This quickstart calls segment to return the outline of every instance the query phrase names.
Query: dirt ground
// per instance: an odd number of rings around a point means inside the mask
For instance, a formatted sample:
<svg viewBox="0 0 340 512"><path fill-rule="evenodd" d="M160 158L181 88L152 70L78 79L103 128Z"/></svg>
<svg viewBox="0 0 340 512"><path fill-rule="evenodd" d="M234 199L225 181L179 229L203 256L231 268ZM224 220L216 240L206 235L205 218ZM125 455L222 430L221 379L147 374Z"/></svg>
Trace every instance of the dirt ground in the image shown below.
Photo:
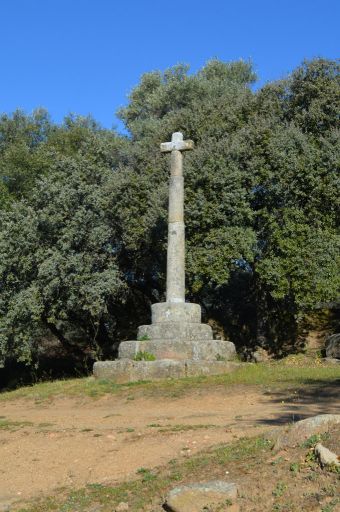
<svg viewBox="0 0 340 512"><path fill-rule="evenodd" d="M275 426L321 413L340 413L340 391L331 385L286 390L270 389L259 386L238 386L229 387L199 388L179 396L156 397L144 396L141 389L127 390L116 395L106 395L99 399L83 398L55 398L49 401L37 402L25 399L0 403L0 419L8 424L8 428L0 428L0 510L13 500L29 498L52 494L55 489L63 487L80 487L90 483L109 483L135 477L138 469L155 467L166 463L171 459L189 456L210 446L263 432Z"/></svg>

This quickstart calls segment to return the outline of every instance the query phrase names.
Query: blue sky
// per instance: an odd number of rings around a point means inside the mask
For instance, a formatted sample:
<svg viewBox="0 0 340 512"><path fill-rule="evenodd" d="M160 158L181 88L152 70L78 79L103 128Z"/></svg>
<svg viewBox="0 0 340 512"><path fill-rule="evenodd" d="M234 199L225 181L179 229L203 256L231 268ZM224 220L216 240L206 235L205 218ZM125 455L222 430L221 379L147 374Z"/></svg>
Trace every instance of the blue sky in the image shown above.
<svg viewBox="0 0 340 512"><path fill-rule="evenodd" d="M209 59L215 57L228 61L241 59L252 60L261 84L285 76L305 58L321 57L339 58L340 0L334 0L243 0L212 0L205 2L198 0L128 0L124 1L108 0L0 0L0 43L1 47L0 112L10 112L19 107L29 112L40 106L47 108L55 121L60 122L67 113L72 112L84 115L90 113L106 127L121 126L115 117L115 111L127 102L128 94L144 72L166 68L181 62L189 65L194 73Z"/></svg>

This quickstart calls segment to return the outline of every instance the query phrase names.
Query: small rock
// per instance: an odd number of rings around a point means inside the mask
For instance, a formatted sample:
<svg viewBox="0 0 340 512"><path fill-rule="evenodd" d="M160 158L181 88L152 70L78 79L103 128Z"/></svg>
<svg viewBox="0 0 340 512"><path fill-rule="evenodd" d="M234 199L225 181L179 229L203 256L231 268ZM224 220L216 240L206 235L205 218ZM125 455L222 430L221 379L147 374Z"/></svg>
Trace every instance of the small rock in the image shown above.
<svg viewBox="0 0 340 512"><path fill-rule="evenodd" d="M236 484L223 481L212 481L208 482L192 484L175 488L169 492L163 507L167 512L200 512L203 510L213 510L224 505L229 505L227 510L237 512L239 509L238 505L232 502L237 498L237 488Z"/></svg>
<svg viewBox="0 0 340 512"><path fill-rule="evenodd" d="M264 349L261 347L256 347L255 351L252 353L251 358L255 363L259 363L267 361L269 358L268 352Z"/></svg>
<svg viewBox="0 0 340 512"><path fill-rule="evenodd" d="M289 428L281 429L273 433L271 437L275 440L274 450L280 450L289 447L293 447L302 443L313 435L326 432L335 425L340 424L340 414L322 414L299 421L294 424Z"/></svg>
<svg viewBox="0 0 340 512"><path fill-rule="evenodd" d="M340 466L340 462L337 455L325 447L320 443L317 443L314 450L317 457L322 467L335 465L336 466Z"/></svg>
<svg viewBox="0 0 340 512"><path fill-rule="evenodd" d="M115 509L115 512L125 512L129 510L129 504L126 502L120 502Z"/></svg>
<svg viewBox="0 0 340 512"><path fill-rule="evenodd" d="M326 339L325 343L325 347L326 353L327 358L331 358L340 359L340 335L339 333L328 336Z"/></svg>
<svg viewBox="0 0 340 512"><path fill-rule="evenodd" d="M325 360L325 362L333 364L340 364L340 359L338 359L330 357L327 357L323 360Z"/></svg>

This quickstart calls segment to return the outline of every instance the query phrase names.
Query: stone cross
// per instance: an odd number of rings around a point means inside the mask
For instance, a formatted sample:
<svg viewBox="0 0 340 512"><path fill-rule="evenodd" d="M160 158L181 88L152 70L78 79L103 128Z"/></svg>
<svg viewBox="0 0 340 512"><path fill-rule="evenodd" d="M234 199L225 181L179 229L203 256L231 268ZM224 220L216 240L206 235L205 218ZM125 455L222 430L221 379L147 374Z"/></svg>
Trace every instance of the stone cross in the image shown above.
<svg viewBox="0 0 340 512"><path fill-rule="evenodd" d="M184 189L183 166L183 158L182 151L192 150L194 146L193 140L183 141L183 134L179 132L174 132L172 136L171 142L161 143L161 152L171 152L171 172L169 188L168 236L167 267L166 302L175 303L185 303L185 236L184 213Z"/></svg>

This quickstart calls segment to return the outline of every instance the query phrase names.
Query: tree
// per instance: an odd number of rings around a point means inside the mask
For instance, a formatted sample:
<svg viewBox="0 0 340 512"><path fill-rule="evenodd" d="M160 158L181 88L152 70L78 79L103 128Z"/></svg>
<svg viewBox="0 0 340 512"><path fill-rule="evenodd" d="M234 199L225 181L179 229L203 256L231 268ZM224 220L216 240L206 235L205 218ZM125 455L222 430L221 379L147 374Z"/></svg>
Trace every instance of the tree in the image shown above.
<svg viewBox="0 0 340 512"><path fill-rule="evenodd" d="M306 311L311 310L320 304L338 299L340 287L339 230L339 194L340 190L339 169L339 127L336 112L340 106L339 65L332 61L318 60L304 63L286 80L265 87L257 93L257 115L250 132L250 138L256 143L248 164L257 174L257 184L254 190L254 206L258 244L258 250L253 268L257 291L257 302L261 309L262 324L267 322L267 337L277 338L273 332L273 323L277 328L283 316L286 325L281 325L281 334L297 322Z"/></svg>
<svg viewBox="0 0 340 512"><path fill-rule="evenodd" d="M122 145L113 133L103 133L76 121L66 129L54 134L44 151L48 151L51 163L47 175L40 178L31 192L29 201L15 202L15 207L1 213L0 249L1 256L0 271L1 292L0 297L0 353L2 362L9 357L30 363L35 359L39 340L48 331L56 336L66 349L81 356L100 354L109 340L110 322L108 310L112 301L119 302L124 300L125 284L117 263L117 246L115 238L115 226L111 224L108 214L114 188L114 171L112 167Z"/></svg>

